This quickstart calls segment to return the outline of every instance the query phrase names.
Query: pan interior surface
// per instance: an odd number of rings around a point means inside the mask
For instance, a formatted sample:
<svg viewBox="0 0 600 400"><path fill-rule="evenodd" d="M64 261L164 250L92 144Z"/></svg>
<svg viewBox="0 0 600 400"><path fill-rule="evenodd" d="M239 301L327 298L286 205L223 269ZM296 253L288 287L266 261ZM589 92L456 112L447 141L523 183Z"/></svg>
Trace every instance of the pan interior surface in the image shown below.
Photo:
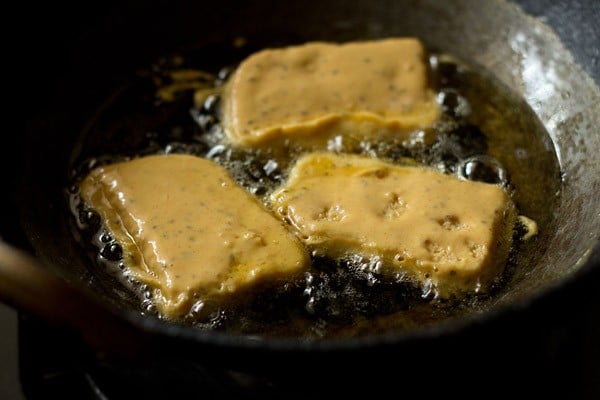
<svg viewBox="0 0 600 400"><path fill-rule="evenodd" d="M99 31L90 34L82 52L77 76L67 69L61 99L63 110L28 128L36 146L28 150L23 182L37 182L20 188L20 208L24 231L36 253L48 267L69 281L91 287L111 307L124 312L141 309L138 300L107 273L96 273L95 254L85 251L72 236L83 234L74 228L65 193L73 167L82 168L83 160L95 163L111 161L107 154L126 156L155 151L209 151L202 142L185 142L196 133L181 125L172 126L172 118L186 120L194 126L187 107L176 101L163 105L162 112L149 112L144 107L153 102L152 80L174 65L182 54L184 62L218 75L250 52L266 46L297 44L312 40L346 41L405 36L419 37L433 53L451 54L474 70L458 77L469 82L463 87L470 97L488 99L473 121L486 133L495 131L493 113L500 113L516 128L508 141L500 129L488 139L490 151L509 171L521 213L539 222L540 234L522 248L499 290L484 301L462 303L461 307L432 316L430 308L407 324L383 324L372 330L348 330L337 333L345 337L435 329L436 325L484 315L529 301L581 273L600 233L600 206L595 195L600 188L599 162L600 146L600 91L592 79L585 73L549 27L522 12L516 4L500 1L343 2L326 1L306 5L271 2L241 6L234 10L215 4L205 24L197 24L195 16L208 12L200 5L185 3L186 11L163 15L159 9L134 7L127 11L138 17L118 19L110 12L98 23ZM155 329L195 336L193 328L164 325L157 320ZM218 25L224 21L235 21L227 38ZM140 49L136 58L127 51L133 47ZM45 155L49 152L55 155L49 162ZM108 60L120 59L118 66Z"/></svg>

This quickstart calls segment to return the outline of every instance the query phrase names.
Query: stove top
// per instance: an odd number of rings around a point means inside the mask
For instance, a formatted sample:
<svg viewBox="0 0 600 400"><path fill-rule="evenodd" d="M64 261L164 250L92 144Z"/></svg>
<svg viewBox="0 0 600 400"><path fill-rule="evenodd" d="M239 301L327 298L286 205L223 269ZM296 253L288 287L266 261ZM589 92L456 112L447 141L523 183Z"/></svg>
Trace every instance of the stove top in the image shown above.
<svg viewBox="0 0 600 400"><path fill-rule="evenodd" d="M18 329L20 378L22 390L26 399L34 400L38 399L73 398L84 400L108 399L94 383L83 364L84 356L87 350L67 330L56 327L42 321L21 315L18 322Z"/></svg>

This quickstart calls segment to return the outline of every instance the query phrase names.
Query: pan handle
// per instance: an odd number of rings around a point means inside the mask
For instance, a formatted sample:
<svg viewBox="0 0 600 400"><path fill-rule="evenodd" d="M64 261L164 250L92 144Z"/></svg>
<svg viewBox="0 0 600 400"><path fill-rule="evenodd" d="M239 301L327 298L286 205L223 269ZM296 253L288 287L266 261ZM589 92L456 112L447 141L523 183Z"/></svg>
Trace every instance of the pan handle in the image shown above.
<svg viewBox="0 0 600 400"><path fill-rule="evenodd" d="M149 336L126 319L111 312L105 307L80 290L76 289L44 268L39 261L27 253L7 244L0 240L0 300L20 311L56 323L66 325L76 330L84 341L101 352L124 356L137 356L147 344Z"/></svg>

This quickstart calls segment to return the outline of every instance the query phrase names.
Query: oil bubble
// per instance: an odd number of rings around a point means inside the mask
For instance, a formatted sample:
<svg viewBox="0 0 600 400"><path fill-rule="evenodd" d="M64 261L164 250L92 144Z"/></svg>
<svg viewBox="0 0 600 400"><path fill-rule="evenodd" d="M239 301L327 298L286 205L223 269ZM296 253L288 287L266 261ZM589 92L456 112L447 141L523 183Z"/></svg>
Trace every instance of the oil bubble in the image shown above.
<svg viewBox="0 0 600 400"><path fill-rule="evenodd" d="M112 242L103 247L100 253L102 257L109 261L118 261L122 258L123 252L122 248L118 243Z"/></svg>
<svg viewBox="0 0 600 400"><path fill-rule="evenodd" d="M459 169L459 176L464 179L496 184L507 185L508 183L507 173L505 169L498 160L493 157L486 155L478 155L467 159L462 162L462 165Z"/></svg>

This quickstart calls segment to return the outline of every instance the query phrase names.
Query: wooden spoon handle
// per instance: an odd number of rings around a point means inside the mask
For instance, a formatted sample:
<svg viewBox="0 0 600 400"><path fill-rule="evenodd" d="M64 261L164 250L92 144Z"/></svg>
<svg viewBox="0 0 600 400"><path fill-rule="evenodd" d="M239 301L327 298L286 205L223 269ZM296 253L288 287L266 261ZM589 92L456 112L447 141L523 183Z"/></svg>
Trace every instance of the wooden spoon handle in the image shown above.
<svg viewBox="0 0 600 400"><path fill-rule="evenodd" d="M132 355L142 350L144 343L149 337L125 318L109 311L106 307L83 292L76 289L43 267L38 260L27 253L0 241L0 300L22 312L57 323L68 325L80 333L84 341L102 351L107 351L125 355Z"/></svg>

